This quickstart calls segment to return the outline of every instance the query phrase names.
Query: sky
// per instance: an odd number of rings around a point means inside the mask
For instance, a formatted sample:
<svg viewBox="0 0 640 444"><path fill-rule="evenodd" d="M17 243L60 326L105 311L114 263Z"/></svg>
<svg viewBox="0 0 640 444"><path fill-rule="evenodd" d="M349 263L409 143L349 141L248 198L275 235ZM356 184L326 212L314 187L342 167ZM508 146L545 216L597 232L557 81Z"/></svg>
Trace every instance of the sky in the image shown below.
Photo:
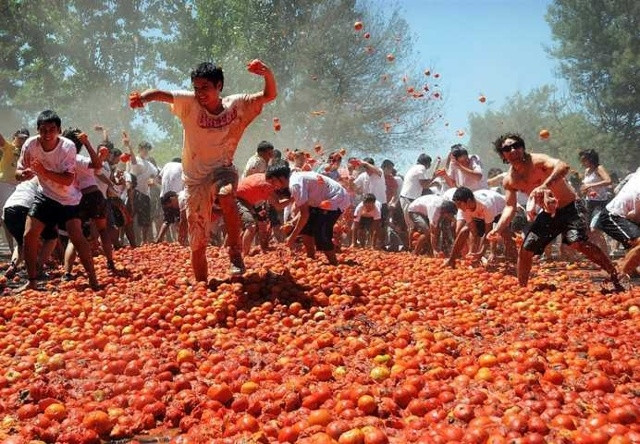
<svg viewBox="0 0 640 444"><path fill-rule="evenodd" d="M466 143L468 139L468 113L501 108L508 97L518 92L525 94L534 88L547 84L555 85L560 91L566 90L566 83L556 76L557 64L544 49L553 45L550 29L544 17L550 1L546 0L399 0L398 3L411 31L416 37L414 48L421 63L442 75L439 82L445 99L443 120L436 129L436 139L442 146L443 153L454 143ZM380 5L383 9L388 0L368 0ZM477 99L482 94L487 98L484 104ZM458 130L466 131L462 138L457 135Z"/></svg>

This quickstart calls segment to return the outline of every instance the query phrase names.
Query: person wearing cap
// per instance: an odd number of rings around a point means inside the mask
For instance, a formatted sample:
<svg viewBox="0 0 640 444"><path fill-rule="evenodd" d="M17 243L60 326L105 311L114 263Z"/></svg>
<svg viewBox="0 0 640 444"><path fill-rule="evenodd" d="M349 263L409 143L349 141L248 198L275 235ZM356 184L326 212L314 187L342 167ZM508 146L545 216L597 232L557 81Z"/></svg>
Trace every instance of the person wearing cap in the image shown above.
<svg viewBox="0 0 640 444"><path fill-rule="evenodd" d="M22 146L30 134L26 127L18 130L14 133L12 143L5 139L0 132L0 207L3 207L5 203L15 190L16 186L18 182L15 177L15 173L18 160ZM13 238L5 227L5 237L11 250L13 250Z"/></svg>

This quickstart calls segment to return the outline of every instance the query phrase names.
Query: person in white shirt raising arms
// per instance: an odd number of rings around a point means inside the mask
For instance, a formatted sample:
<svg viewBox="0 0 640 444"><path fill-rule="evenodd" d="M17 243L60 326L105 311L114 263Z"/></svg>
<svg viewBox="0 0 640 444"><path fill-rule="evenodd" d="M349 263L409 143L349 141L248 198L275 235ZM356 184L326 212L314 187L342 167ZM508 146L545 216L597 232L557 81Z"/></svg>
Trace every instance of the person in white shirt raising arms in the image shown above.
<svg viewBox="0 0 640 444"><path fill-rule="evenodd" d="M222 69L209 62L200 63L190 74L194 91L174 91L170 92L154 89L130 94L130 106L134 108L143 107L146 102L159 101L171 104L172 112L181 119L184 130L184 143L182 156L185 184L186 205L192 266L196 281L207 281L208 271L206 248L209 243L211 216L214 200L217 196L226 228L232 274L242 274L245 270L240 241L241 225L235 197L238 180L238 173L233 161L239 141L248 125L261 113L263 105L277 97L277 87L273 73L266 64L257 59L249 62L248 71L264 77L264 87L262 91L252 94L240 94L221 97L224 84L224 77Z"/></svg>

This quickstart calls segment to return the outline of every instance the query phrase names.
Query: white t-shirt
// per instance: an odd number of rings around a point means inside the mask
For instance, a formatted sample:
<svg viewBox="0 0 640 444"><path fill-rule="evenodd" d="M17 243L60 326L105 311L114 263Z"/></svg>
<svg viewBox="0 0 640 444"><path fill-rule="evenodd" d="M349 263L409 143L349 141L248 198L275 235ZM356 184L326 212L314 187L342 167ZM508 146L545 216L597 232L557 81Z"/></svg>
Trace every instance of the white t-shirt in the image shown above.
<svg viewBox="0 0 640 444"><path fill-rule="evenodd" d="M58 143L54 149L48 152L43 149L38 136L33 136L26 140L22 148L21 154L19 159L17 169L31 168L33 161L37 159L47 170L58 173L72 173L75 177L76 171L76 158L77 152L75 144L71 141L61 136L58 139ZM82 196L74 180L71 185L63 185L43 177L39 177L39 190L47 197L65 206L78 205Z"/></svg>
<svg viewBox="0 0 640 444"><path fill-rule="evenodd" d="M95 176L95 169L90 167L91 163L91 159L89 157L78 154L76 157L76 178L75 178L78 189L82 191L83 190L91 186L97 185L97 180Z"/></svg>
<svg viewBox="0 0 640 444"><path fill-rule="evenodd" d="M293 172L290 177L289 182L289 188L293 199L298 207L306 203L311 207L315 207L330 210L334 210L338 209L342 211L349 207L351 203L350 198L345 188L332 179L314 172ZM323 202L328 202L328 208L323 208Z"/></svg>
<svg viewBox="0 0 640 444"><path fill-rule="evenodd" d="M27 208L30 208L35 198L39 186L37 177L33 177L32 179L26 181L20 182L16 185L15 190L5 202L3 210L10 207L19 206Z"/></svg>
<svg viewBox="0 0 640 444"><path fill-rule="evenodd" d="M437 226L441 217L441 206L447 199L443 196L434 194L417 197L409 206L408 209L408 213L414 212L423 215L428 219L431 226Z"/></svg>
<svg viewBox="0 0 640 444"><path fill-rule="evenodd" d="M144 195L149 196L150 192L149 179L154 178L158 175L158 169L149 160L136 156L136 164L128 163L127 166L127 171L131 174L136 175L137 183L136 189Z"/></svg>
<svg viewBox="0 0 640 444"><path fill-rule="evenodd" d="M428 180L427 169L423 164L416 164L411 166L405 175L403 185L399 196L411 199L415 199L421 196L423 191L423 188L419 180Z"/></svg>
<svg viewBox="0 0 640 444"><path fill-rule="evenodd" d="M467 173L461 170L458 165L452 162L449 166L448 175L454 179L457 187L466 187L474 191L488 188L487 182L483 175L481 176ZM468 168L477 173L482 173L482 166L478 157L474 155L469 157L470 161Z"/></svg>
<svg viewBox="0 0 640 444"><path fill-rule="evenodd" d="M465 221L468 223L475 219L482 220L486 223L492 223L497 216L501 214L505 207L506 201L503 195L491 190L486 189L482 190L478 190L473 192L476 202L476 209L473 211L461 211L462 215Z"/></svg>
<svg viewBox="0 0 640 444"><path fill-rule="evenodd" d="M636 215L640 215L640 167L637 172L633 174L614 198L606 205L606 209L612 214L626 218L629 212L635 211Z"/></svg>
<svg viewBox="0 0 640 444"><path fill-rule="evenodd" d="M184 190L182 190L178 192L178 202L180 211L186 211L186 201L187 203L186 196L186 191Z"/></svg>
<svg viewBox="0 0 640 444"><path fill-rule="evenodd" d="M354 182L355 186L360 189L363 195L370 193L374 195L377 201L383 204L387 204L386 193L386 185L384 175L380 176L376 174L370 174L365 171L358 175Z"/></svg>
<svg viewBox="0 0 640 444"><path fill-rule="evenodd" d="M94 175L96 176L96 182L98 187L102 193L105 198L107 197L107 192L109 185L101 180L97 176L101 175L108 179L112 178L111 177L111 169L107 161L102 162L102 167L99 171L94 171Z"/></svg>
<svg viewBox="0 0 640 444"><path fill-rule="evenodd" d="M380 202L376 201L372 210L370 211L365 208L364 202L360 202L356 207L354 213L354 221L359 222L361 217L366 217L371 218L374 220L381 220L381 212L382 208Z"/></svg>
<svg viewBox="0 0 640 444"><path fill-rule="evenodd" d="M243 177L247 177L253 174L261 173L265 173L267 168L267 161L260 156L256 153L251 156L248 160L243 173Z"/></svg>
<svg viewBox="0 0 640 444"><path fill-rule="evenodd" d="M172 191L178 193L184 189L183 170L182 164L179 162L175 162L171 161L164 165L160 172L161 182L161 192L160 196L164 196L167 192Z"/></svg>
<svg viewBox="0 0 640 444"><path fill-rule="evenodd" d="M198 184L207 180L214 169L220 166L232 164L234 155L238 144L246 128L260 113L262 109L262 101L259 97L255 97L245 94L232 95L222 98L223 111L217 115L211 114L198 103L193 92L187 91L172 91L174 100L170 110L179 118L184 126L182 160L185 180L185 184Z"/></svg>

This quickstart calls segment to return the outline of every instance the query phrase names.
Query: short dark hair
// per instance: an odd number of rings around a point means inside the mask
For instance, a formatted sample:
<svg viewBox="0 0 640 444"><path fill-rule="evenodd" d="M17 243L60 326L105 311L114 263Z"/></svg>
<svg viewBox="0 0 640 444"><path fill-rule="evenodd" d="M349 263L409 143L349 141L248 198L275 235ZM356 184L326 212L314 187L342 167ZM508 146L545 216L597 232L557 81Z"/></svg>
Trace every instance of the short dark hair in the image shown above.
<svg viewBox="0 0 640 444"><path fill-rule="evenodd" d="M277 178L290 178L291 171L288 162L283 161L279 161L269 165L266 171L265 176L266 179Z"/></svg>
<svg viewBox="0 0 640 444"><path fill-rule="evenodd" d="M275 149L272 143L264 140L258 144L257 149L257 153L264 153Z"/></svg>
<svg viewBox="0 0 640 444"><path fill-rule="evenodd" d="M455 202L461 201L462 202L466 202L470 201L475 200L475 198L472 190L466 187L458 187L452 196L452 200Z"/></svg>
<svg viewBox="0 0 640 444"><path fill-rule="evenodd" d="M78 151L79 153L82 148L83 144L78 137L81 132L82 132L79 128L75 128L72 127L65 129L62 134L62 136L68 139L74 143L76 147L77 153Z"/></svg>
<svg viewBox="0 0 640 444"><path fill-rule="evenodd" d="M394 163L390 160L389 159L384 159L381 165L381 168L392 168L394 167Z"/></svg>
<svg viewBox="0 0 640 444"><path fill-rule="evenodd" d="M222 68L221 68L210 62L201 62L196 68L191 71L190 75L192 83L196 78L202 78L211 81L215 85L220 82L221 86L221 91L224 85L224 76Z"/></svg>
<svg viewBox="0 0 640 444"><path fill-rule="evenodd" d="M440 208L441 212L444 213L455 215L458 211L457 207L454 202L447 199L445 199L441 205Z"/></svg>
<svg viewBox="0 0 640 444"><path fill-rule="evenodd" d="M139 142L138 149L144 149L150 151L153 149L152 144L146 141Z"/></svg>
<svg viewBox="0 0 640 444"><path fill-rule="evenodd" d="M111 154L117 157L118 157L123 154L121 150L117 148L113 148L113 151L112 149Z"/></svg>
<svg viewBox="0 0 640 444"><path fill-rule="evenodd" d="M462 149L465 147L462 144L458 143L456 144L451 145L450 150L452 153L455 150Z"/></svg>
<svg viewBox="0 0 640 444"><path fill-rule="evenodd" d="M496 151L504 161L504 156L501 150L503 144L505 140L510 139L514 140L517 147L522 147L523 151L526 151L525 143L524 139L520 135L516 133L506 133L499 136L493 143L495 151Z"/></svg>
<svg viewBox="0 0 640 444"><path fill-rule="evenodd" d="M599 166L600 165L599 158L599 154L593 149L589 149L587 150L581 150L579 153L579 158L583 158L587 159L589 163L595 167Z"/></svg>
<svg viewBox="0 0 640 444"><path fill-rule="evenodd" d="M174 157L176 158L172 158L171 161L172 162L182 163L181 162L181 158L179 157Z"/></svg>
<svg viewBox="0 0 640 444"><path fill-rule="evenodd" d="M363 162L365 162L371 165L374 165L374 159L370 157L365 157L367 158L363 158Z"/></svg>
<svg viewBox="0 0 640 444"><path fill-rule="evenodd" d="M37 129L39 129L42 124L47 123L54 123L60 131L61 129L61 120L55 111L51 110L46 110L41 112L38 116L37 121Z"/></svg>
<svg viewBox="0 0 640 444"><path fill-rule="evenodd" d="M451 155L456 159L463 156L468 156L468 152L465 148L461 147L454 149L451 151Z"/></svg>
<svg viewBox="0 0 640 444"><path fill-rule="evenodd" d="M417 161L416 163L424 166L428 169L430 167L432 162L432 158L428 155L424 153L421 153L418 157Z"/></svg>
<svg viewBox="0 0 640 444"><path fill-rule="evenodd" d="M165 205L169 203L169 202L172 197L176 197L178 196L176 192L174 191L167 191L164 195L160 197L160 201L161 205Z"/></svg>
<svg viewBox="0 0 640 444"><path fill-rule="evenodd" d="M276 149L274 149L273 154L273 159L276 160L281 160L282 158L282 152L280 150Z"/></svg>
<svg viewBox="0 0 640 444"><path fill-rule="evenodd" d="M104 146L105 147L110 151L108 152L113 152L115 147L114 148L114 144L112 142L108 140L104 140L98 144L98 147Z"/></svg>
<svg viewBox="0 0 640 444"><path fill-rule="evenodd" d="M376 201L376 197L374 194L370 193L369 193L365 195L364 194L363 203L369 203L374 202Z"/></svg>

